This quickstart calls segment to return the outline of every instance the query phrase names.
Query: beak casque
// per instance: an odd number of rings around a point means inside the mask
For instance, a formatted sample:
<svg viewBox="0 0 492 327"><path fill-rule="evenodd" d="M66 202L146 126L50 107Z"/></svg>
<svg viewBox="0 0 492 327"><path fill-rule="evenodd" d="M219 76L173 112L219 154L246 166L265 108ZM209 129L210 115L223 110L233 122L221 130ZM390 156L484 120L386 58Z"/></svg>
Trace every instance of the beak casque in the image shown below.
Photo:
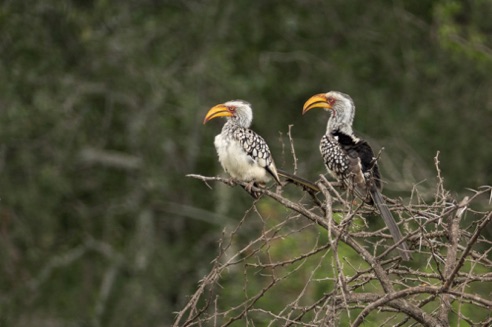
<svg viewBox="0 0 492 327"><path fill-rule="evenodd" d="M322 93L321 94L317 94L308 99L304 104L302 114L304 114L308 111L314 108L322 108L331 109L332 107L327 101L326 95Z"/></svg>
<svg viewBox="0 0 492 327"><path fill-rule="evenodd" d="M228 117L232 116L232 114L229 110L227 106L223 104L219 104L211 108L207 113L204 119L203 124L215 118L220 117Z"/></svg>

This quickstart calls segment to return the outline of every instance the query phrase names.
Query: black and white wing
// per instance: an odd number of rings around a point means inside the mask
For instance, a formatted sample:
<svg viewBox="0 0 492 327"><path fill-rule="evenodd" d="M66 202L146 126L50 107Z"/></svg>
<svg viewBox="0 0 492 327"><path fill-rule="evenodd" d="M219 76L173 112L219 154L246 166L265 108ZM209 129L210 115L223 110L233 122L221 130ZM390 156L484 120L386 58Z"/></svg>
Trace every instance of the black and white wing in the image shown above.
<svg viewBox="0 0 492 327"><path fill-rule="evenodd" d="M273 177L278 184L282 185L278 176L277 170L272 156L269 148L265 140L259 135L250 129L244 128L237 128L234 133L234 138L238 140L243 149L252 160L255 163L267 170Z"/></svg>

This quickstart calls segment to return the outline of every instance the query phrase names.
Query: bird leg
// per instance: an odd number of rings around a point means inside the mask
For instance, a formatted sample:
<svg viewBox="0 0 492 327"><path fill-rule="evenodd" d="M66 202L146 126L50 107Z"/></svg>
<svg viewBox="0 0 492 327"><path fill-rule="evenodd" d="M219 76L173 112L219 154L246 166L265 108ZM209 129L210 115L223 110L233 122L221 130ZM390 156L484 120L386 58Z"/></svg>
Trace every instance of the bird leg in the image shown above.
<svg viewBox="0 0 492 327"><path fill-rule="evenodd" d="M263 187L264 187L264 183L263 185L258 183L257 184L254 180L249 182L248 182L245 187L246 190L251 193L253 192L252 190L253 186L260 187L258 188Z"/></svg>
<svg viewBox="0 0 492 327"><path fill-rule="evenodd" d="M233 186L237 185L238 183L238 181L231 177L231 178L228 179L224 182L228 185L232 187Z"/></svg>
<svg viewBox="0 0 492 327"><path fill-rule="evenodd" d="M247 183L246 184L246 185L241 184L242 187L255 199L259 199L262 194L262 192L254 191L252 190L253 186L259 187L259 185L254 182L256 181L251 181Z"/></svg>

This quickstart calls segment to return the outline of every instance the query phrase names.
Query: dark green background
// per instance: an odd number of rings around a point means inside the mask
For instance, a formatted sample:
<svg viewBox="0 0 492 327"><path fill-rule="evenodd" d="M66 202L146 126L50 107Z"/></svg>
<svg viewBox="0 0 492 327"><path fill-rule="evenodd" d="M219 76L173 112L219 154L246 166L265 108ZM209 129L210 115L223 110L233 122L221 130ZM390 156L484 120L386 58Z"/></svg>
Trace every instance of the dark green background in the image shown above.
<svg viewBox="0 0 492 327"><path fill-rule="evenodd" d="M327 114L318 109L301 117L302 103L313 94L336 89L352 95L358 108L354 128L378 150L384 145L381 164L388 195L408 197L414 184L420 183L422 193L433 192L434 158L438 150L445 184L455 195L492 181L492 19L492 2L485 0L385 1L284 1L148 1L25 1L9 0L0 5L0 326L145 326L168 325L210 266L223 227L240 219L252 200L239 188L208 188L201 182L184 176L189 173L221 174L212 141L223 123L218 120L202 126L203 115L215 104L239 98L252 102L255 112L253 128L268 140L278 166L292 171L292 160L286 135L290 123L298 157L299 174L314 180L324 170L317 147L326 124Z"/></svg>

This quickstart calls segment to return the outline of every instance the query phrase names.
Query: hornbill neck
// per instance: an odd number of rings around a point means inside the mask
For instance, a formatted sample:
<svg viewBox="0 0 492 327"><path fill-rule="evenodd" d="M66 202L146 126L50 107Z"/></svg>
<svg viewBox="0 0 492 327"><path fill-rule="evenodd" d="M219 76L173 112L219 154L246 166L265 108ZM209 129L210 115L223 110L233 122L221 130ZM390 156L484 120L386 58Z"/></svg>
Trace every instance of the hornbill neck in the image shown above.
<svg viewBox="0 0 492 327"><path fill-rule="evenodd" d="M227 119L229 123L234 124L240 127L247 128L251 127L252 119L252 114L249 112L242 112L238 109L236 115L232 117L228 117Z"/></svg>
<svg viewBox="0 0 492 327"><path fill-rule="evenodd" d="M336 130L347 135L353 135L353 131L352 127L355 114L355 107L352 102L348 101L337 101L330 112L330 117L327 124L327 133L334 133Z"/></svg>
<svg viewBox="0 0 492 327"><path fill-rule="evenodd" d="M227 117L227 120L223 127L223 130L235 130L238 128L243 128L247 129L251 126L252 120L252 115L248 115L243 113L236 112L238 113L236 115L231 117Z"/></svg>
<svg viewBox="0 0 492 327"><path fill-rule="evenodd" d="M248 128L251 126L253 118L253 114L251 106L248 102L241 100L234 100L227 103L235 107L235 113L232 117L228 117L228 121L230 121L239 126L244 128Z"/></svg>

